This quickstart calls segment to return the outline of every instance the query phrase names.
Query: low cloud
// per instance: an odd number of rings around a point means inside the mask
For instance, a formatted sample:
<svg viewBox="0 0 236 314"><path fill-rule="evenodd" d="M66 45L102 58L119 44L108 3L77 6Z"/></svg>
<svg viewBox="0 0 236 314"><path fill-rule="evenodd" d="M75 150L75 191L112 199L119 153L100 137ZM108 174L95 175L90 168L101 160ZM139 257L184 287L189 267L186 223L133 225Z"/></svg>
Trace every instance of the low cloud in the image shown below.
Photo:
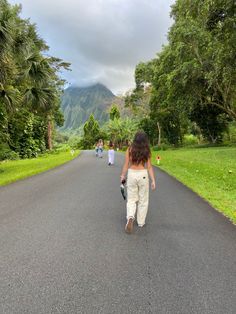
<svg viewBox="0 0 236 314"><path fill-rule="evenodd" d="M101 82L111 89L115 93L124 91L134 86L134 75L135 65L141 61L146 61L154 57L157 52L161 50L162 45L167 42L166 35L171 24L171 20L169 16L170 10L170 5L174 3L174 0L89 0L85 1L81 0L69 0L65 1L47 0L20 0L23 6L22 17L30 17L32 22L36 23L40 36L45 39L50 47L50 53L72 63L72 71L65 74L66 79L72 84L85 85L96 82ZM19 3L19 1L11 0L10 3Z"/></svg>

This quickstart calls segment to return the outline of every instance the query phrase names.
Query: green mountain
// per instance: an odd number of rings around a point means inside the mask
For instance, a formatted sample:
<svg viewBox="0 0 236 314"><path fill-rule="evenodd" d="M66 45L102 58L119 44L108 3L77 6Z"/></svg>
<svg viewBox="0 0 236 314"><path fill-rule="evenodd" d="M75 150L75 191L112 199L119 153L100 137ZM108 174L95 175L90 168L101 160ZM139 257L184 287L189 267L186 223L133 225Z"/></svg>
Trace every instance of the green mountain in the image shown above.
<svg viewBox="0 0 236 314"><path fill-rule="evenodd" d="M98 82L97 84L91 86L85 87L70 87L65 90L63 96L62 95L61 107L64 114L65 121L64 125L62 129L76 129L83 125L88 118L91 113L94 115L95 119L102 123L108 120L109 116L107 110L113 101L115 96L108 88Z"/></svg>

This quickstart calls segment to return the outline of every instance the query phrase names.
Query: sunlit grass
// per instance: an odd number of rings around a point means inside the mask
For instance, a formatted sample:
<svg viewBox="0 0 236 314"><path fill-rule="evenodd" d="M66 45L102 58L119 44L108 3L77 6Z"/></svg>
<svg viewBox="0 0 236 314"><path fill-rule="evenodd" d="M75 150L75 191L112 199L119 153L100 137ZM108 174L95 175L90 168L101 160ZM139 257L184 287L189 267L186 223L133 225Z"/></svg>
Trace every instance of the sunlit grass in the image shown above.
<svg viewBox="0 0 236 314"><path fill-rule="evenodd" d="M73 157L69 149L68 151L56 152L57 153L46 154L37 158L12 161L4 161L0 163L0 186L5 185L24 178L40 173L60 165L65 163L75 158L79 153L79 151L75 151Z"/></svg>
<svg viewBox="0 0 236 314"><path fill-rule="evenodd" d="M156 159L156 155L161 156L160 168L161 168L182 182L204 198L214 207L228 217L236 224L236 147L222 147L220 148L210 148L188 149L169 150L165 151L153 152L153 164L157 164Z"/></svg>

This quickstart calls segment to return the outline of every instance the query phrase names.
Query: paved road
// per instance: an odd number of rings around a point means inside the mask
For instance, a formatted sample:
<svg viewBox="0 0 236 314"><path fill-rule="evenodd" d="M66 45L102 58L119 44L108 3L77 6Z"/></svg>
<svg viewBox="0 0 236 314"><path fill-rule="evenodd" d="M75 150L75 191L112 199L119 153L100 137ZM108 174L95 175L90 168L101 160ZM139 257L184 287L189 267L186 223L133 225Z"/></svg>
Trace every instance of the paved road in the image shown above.
<svg viewBox="0 0 236 314"><path fill-rule="evenodd" d="M105 159L96 159L91 152L83 152L81 156L66 165L34 177L0 188L0 314L27 313L31 314L52 313L121 313L158 313L189 314L193 313L236 314L236 234L235 227L192 192L162 172L157 171L158 191L151 193L150 209L147 220L147 225L142 229L136 229L132 235L124 234L125 214L125 204L119 192L119 175L123 157L118 155L116 167L107 167Z"/></svg>

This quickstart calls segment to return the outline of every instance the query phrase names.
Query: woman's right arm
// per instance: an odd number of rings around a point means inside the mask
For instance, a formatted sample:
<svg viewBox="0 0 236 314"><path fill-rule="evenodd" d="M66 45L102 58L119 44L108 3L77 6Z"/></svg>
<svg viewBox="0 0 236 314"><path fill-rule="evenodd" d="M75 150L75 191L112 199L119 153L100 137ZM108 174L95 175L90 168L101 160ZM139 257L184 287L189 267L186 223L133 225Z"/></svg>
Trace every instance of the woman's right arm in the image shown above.
<svg viewBox="0 0 236 314"><path fill-rule="evenodd" d="M128 170L129 164L129 149L127 149L125 156L125 160L122 170L122 172L120 178L121 183L124 179L125 181L126 174Z"/></svg>

